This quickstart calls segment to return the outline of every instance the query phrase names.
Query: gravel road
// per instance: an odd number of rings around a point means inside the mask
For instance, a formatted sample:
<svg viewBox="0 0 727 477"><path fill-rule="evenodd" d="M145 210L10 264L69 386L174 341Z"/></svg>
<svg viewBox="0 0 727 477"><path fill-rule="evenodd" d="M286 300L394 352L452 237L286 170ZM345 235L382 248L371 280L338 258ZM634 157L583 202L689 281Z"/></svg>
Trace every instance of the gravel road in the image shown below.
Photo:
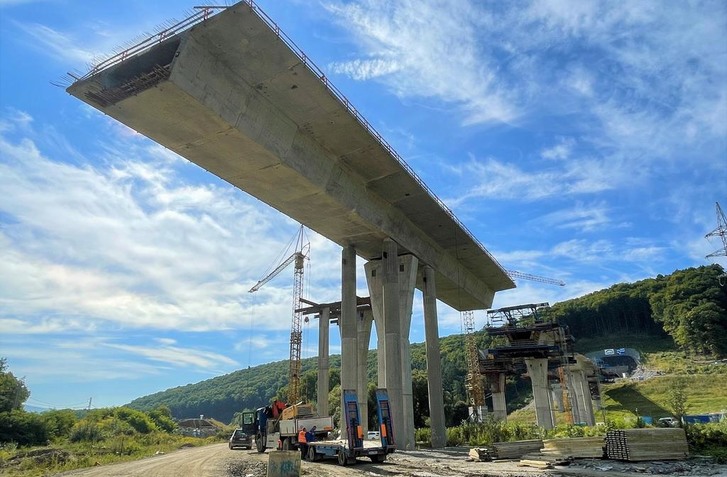
<svg viewBox="0 0 727 477"><path fill-rule="evenodd" d="M703 465L689 462L633 463L593 460L576 461L570 466L544 470L519 466L517 462L467 462L467 448L450 448L443 450L428 450L397 452L388 456L385 463L375 464L362 457L355 466L338 466L334 460L313 463L304 461L301 467L301 475L311 477L512 477L552 477L556 476L611 477L638 474L644 475L721 476L727 477L727 466ZM97 467L58 474L65 477L266 477L268 455L246 450L228 450L227 443L183 449L172 453L150 457L139 461Z"/></svg>

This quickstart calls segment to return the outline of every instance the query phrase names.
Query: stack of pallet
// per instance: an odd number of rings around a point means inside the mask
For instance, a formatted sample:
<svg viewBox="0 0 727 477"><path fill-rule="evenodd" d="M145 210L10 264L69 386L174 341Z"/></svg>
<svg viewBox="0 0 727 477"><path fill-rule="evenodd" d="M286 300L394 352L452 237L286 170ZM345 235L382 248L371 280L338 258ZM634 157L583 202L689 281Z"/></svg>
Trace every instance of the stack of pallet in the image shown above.
<svg viewBox="0 0 727 477"><path fill-rule="evenodd" d="M653 429L632 429L608 431L606 438L606 457L610 459L630 461L663 460L680 460L688 458L688 447L684 430L680 428L655 428Z"/></svg>
<svg viewBox="0 0 727 477"><path fill-rule="evenodd" d="M562 458L602 458L604 454L604 436L597 437L585 437L575 438L549 439L543 441L543 448L539 451L543 455Z"/></svg>
<svg viewBox="0 0 727 477"><path fill-rule="evenodd" d="M472 459L483 461L498 459L518 459L527 454L539 452L542 445L543 441L539 439L527 440L511 442L500 442L476 448L471 449L469 454Z"/></svg>

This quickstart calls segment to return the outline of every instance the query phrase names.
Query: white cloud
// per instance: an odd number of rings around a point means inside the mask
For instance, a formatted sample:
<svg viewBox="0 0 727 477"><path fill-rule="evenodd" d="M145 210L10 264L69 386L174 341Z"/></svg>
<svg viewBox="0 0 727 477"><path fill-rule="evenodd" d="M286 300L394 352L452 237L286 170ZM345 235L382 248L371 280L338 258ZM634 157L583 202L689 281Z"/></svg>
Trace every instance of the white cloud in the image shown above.
<svg viewBox="0 0 727 477"><path fill-rule="evenodd" d="M438 1L425 3L408 1L391 3L380 0L365 0L360 2L327 4L327 8L355 37L365 57L336 62L330 65L331 71L348 74L360 80L375 78L390 86L395 93L403 97L433 97L459 104L466 113L465 123L512 120L519 114L510 99L511 92L496 76L497 65L479 55L478 29L487 27L479 22L487 21L480 11L465 2Z"/></svg>
<svg viewBox="0 0 727 477"><path fill-rule="evenodd" d="M628 176L628 170L618 166L614 157L604 160L585 157L574 161L552 163L547 167L541 167L535 171L510 163L491 158L484 160L473 158L464 165L452 170L466 179L462 184L471 184L468 191L458 197L445 200L448 205L454 207L469 200L480 198L492 198L500 200L536 201L549 198L593 194L625 186L638 179L638 176ZM562 150L550 154L565 154Z"/></svg>
<svg viewBox="0 0 727 477"><path fill-rule="evenodd" d="M33 332L64 326L73 329L113 324L129 328L148 328L198 331L246 328L250 320L290 314L290 279L269 284L254 297L246 292L273 259L269 251L277 249L289 237L281 236L290 221L244 198L230 186L194 185L182 182L179 168L191 167L182 161L170 161L160 148L142 138L119 145L106 145L95 167L84 160L79 167L47 158L30 138L34 132L8 127L0 137L0 193L4 197L0 210L8 219L0 232L0 299L3 305L0 318L6 331ZM289 330L289 320L271 320L268 329ZM320 249L320 264L327 263L326 254ZM326 241L312 234L321 248ZM337 248L329 242L325 249Z"/></svg>
<svg viewBox="0 0 727 477"><path fill-rule="evenodd" d="M67 64L90 66L96 58L95 52L78 45L88 45L88 43L78 41L78 39L45 25L36 23L17 24L22 31L32 39L36 48L53 58Z"/></svg>
<svg viewBox="0 0 727 477"><path fill-rule="evenodd" d="M572 229L586 232L606 228L614 228L613 220L609 215L608 207L604 201L596 203L576 203L573 208L559 210L542 216L539 221L549 227L553 227L563 229Z"/></svg>
<svg viewBox="0 0 727 477"><path fill-rule="evenodd" d="M686 3L639 2L626 5L599 1L572 2L556 0L514 4L440 0L433 3L361 0L350 2L331 2L326 6L353 35L357 58L346 58L332 65L333 70L359 79L380 81L402 98L428 97L459 108L464 125L498 122L515 123L527 127L545 118L557 118L569 126L574 140L593 150L590 168L602 174L615 159L623 178L646 176L655 168L685 160L685 156L711 170L718 170L713 158L691 154L697 145L718 154L724 154L724 119L727 115L727 83L718 79L727 77L727 34L724 28L727 11L723 2L702 1ZM573 192L602 191L613 187L599 175L573 183ZM572 159L568 142L542 152L545 159ZM474 192L472 196L502 194L502 186L493 186ZM529 198L547 195L541 186L525 194ZM375 63L397 66L373 72ZM523 176L518 170L509 175L501 171L502 177Z"/></svg>
<svg viewBox="0 0 727 477"><path fill-rule="evenodd" d="M170 364L177 367L188 366L210 370L214 370L217 366L237 366L237 362L224 355L206 350L202 350L190 348L184 348L167 345L159 346L146 346L106 343L106 347L119 350L151 360Z"/></svg>
<svg viewBox="0 0 727 477"><path fill-rule="evenodd" d="M331 65L331 71L334 73L347 75L357 80L366 80L394 73L400 69L397 63L392 61L387 61L383 59L359 60L357 59L350 62L335 64Z"/></svg>
<svg viewBox="0 0 727 477"><path fill-rule="evenodd" d="M550 148L543 149L541 152L541 156L546 159L557 160L563 160L567 159L571 156L573 148L575 145L575 140L571 138L559 138L558 143Z"/></svg>

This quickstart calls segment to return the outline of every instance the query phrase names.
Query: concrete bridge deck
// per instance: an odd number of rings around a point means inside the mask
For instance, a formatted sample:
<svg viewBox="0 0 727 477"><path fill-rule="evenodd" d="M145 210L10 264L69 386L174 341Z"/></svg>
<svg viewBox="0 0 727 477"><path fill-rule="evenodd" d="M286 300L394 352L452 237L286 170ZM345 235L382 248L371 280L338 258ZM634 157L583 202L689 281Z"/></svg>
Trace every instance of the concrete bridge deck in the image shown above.
<svg viewBox="0 0 727 477"><path fill-rule="evenodd" d="M382 256L382 241L388 236L399 244L399 253L411 253L436 271L437 298L457 310L489 308L495 292L515 286L501 266L390 148L327 82L264 15L247 2L241 2L188 28L178 31L146 48L83 77L68 88L69 93L209 171L342 246L354 246L356 254L370 261Z"/></svg>

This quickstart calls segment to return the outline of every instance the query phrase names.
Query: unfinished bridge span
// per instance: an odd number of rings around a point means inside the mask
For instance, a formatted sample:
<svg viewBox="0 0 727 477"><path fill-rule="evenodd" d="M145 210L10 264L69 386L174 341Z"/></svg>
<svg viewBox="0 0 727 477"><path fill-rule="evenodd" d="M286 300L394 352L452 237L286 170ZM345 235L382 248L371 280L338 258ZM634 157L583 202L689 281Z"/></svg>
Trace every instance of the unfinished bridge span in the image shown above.
<svg viewBox="0 0 727 477"><path fill-rule="evenodd" d="M413 290L419 287L425 295L425 326L436 332L436 306L430 305L438 299L459 311L490 308L495 292L516 286L507 273L468 230L296 46L251 0L246 0L212 15L208 8L132 48L97 65L68 88L69 93L342 246L342 298L340 323L342 350L341 383L344 388L357 389L356 255L368 261L366 272L379 341L379 385L389 388L399 448L414 447L413 410L408 408L407 395L411 393L408 341ZM434 443L445 428L436 416L432 419ZM438 363L438 348L431 350L427 350ZM359 390L359 399L366 403L366 395ZM427 342L436 338L427 332Z"/></svg>

